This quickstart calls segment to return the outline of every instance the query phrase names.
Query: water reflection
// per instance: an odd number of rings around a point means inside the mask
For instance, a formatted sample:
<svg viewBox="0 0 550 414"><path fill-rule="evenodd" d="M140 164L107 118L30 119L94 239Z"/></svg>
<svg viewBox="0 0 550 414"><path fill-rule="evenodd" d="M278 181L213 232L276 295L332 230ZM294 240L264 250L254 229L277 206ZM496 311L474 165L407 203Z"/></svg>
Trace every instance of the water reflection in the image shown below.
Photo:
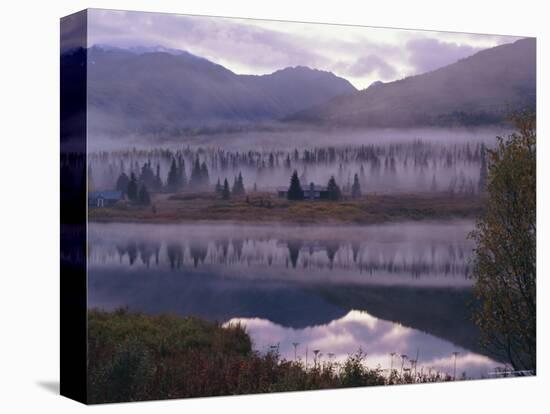
<svg viewBox="0 0 550 414"><path fill-rule="evenodd" d="M284 358L292 360L296 358L305 362L307 357L309 366L313 365L314 350L319 350L317 361L332 359L337 362L345 360L349 353L360 349L367 354L367 362L370 367L379 366L386 371L392 367L396 369L414 367L415 360L417 372L443 372L454 376L455 352L456 354L456 373L457 377L463 374L473 377L485 377L496 368L502 365L485 356L479 355L429 334L394 323L379 319L363 311L352 310L344 316L325 325L296 329L281 326L264 319L254 318L233 318L228 323L243 323L254 338L256 348L264 352L276 347Z"/></svg>
<svg viewBox="0 0 550 414"><path fill-rule="evenodd" d="M445 224L407 224L363 227L336 227L314 228L214 225L157 226L124 224L93 224L90 229L90 263L94 266L154 266L186 271L190 268L217 267L226 275L243 277L287 279L353 281L388 284L422 284L468 286L470 282L467 277L472 246L465 236L472 226L467 220Z"/></svg>
<svg viewBox="0 0 550 414"><path fill-rule="evenodd" d="M479 346L479 333L471 321L468 303L472 302L471 281L467 276L469 259L472 247L466 236L474 224L469 221L452 221L444 223L405 223L364 227L346 226L291 227L287 226L243 226L217 224L175 225L115 224L90 224L88 239L88 306L110 309L125 305L131 310L153 313L171 312L184 316L193 315L222 322L238 320L246 324L259 348L279 343L286 356L293 341L312 349L320 349L339 358L362 347L369 353L369 362L386 368L390 352L402 354L420 352L426 368L447 370L451 353L458 350L457 367L473 377L485 374L493 362Z"/></svg>

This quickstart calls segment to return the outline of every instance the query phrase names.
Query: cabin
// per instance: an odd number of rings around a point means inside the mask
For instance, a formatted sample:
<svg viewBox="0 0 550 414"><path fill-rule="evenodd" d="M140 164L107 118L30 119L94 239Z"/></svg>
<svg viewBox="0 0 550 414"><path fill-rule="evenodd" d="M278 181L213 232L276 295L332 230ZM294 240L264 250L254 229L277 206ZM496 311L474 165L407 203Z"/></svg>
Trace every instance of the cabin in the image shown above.
<svg viewBox="0 0 550 414"><path fill-rule="evenodd" d="M316 185L312 182L311 181L310 185L305 188L303 188L304 194L304 199L307 200L311 200L328 199L328 192L327 187L323 186Z"/></svg>
<svg viewBox="0 0 550 414"><path fill-rule="evenodd" d="M304 200L324 200L328 199L328 191L326 186L322 186L316 185L312 182L307 186L302 186L303 191L304 195ZM278 187L277 190L278 198L282 198L286 199L287 197L288 187Z"/></svg>
<svg viewBox="0 0 550 414"><path fill-rule="evenodd" d="M88 195L88 207L94 207L99 208L112 206L119 201L123 199L123 194L119 191L99 191L97 192L90 192Z"/></svg>

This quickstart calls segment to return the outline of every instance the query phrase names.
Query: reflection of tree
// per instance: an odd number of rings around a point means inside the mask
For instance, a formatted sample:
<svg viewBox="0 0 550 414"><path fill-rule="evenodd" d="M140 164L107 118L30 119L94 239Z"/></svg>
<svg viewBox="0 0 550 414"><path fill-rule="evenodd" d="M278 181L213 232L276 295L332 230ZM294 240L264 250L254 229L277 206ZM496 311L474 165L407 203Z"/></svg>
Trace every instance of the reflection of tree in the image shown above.
<svg viewBox="0 0 550 414"><path fill-rule="evenodd" d="M218 240L217 239L214 243L216 248L216 251L220 251L220 247L222 256L220 263L225 263L227 262L227 258L229 246L229 239L225 238L224 239Z"/></svg>
<svg viewBox="0 0 550 414"><path fill-rule="evenodd" d="M116 248L117 252L119 256L119 262L122 263L123 258L126 253L127 250L125 246L119 245L117 245Z"/></svg>
<svg viewBox="0 0 550 414"><path fill-rule="evenodd" d="M352 248L353 258L354 263L357 263L360 247L360 243L356 241L355 241L351 243Z"/></svg>
<svg viewBox="0 0 550 414"><path fill-rule="evenodd" d="M296 268L297 263L299 255L302 245L302 241L300 240L290 240L287 242L287 246L289 251L289 255L291 262L293 268Z"/></svg>
<svg viewBox="0 0 550 414"><path fill-rule="evenodd" d="M166 244L166 256L159 257L161 249L161 242L141 240L134 242L125 242L115 245L116 256L120 261L132 265L137 261L148 267L155 264L164 263L172 269L178 269L192 262L196 268L208 258L214 264L230 266L246 261L248 265L281 266L297 269L299 260L305 269L333 269L337 268L374 274L381 272L418 278L429 275L466 275L468 270L467 262L469 255L468 249L460 244L449 243L442 245L437 245L432 242L415 248L405 256L398 254L399 247L390 244L380 249L375 245L359 241L343 242L339 240L325 241L284 240L274 245L272 239L249 241L244 238L232 241L227 237L213 241L212 257L209 257L209 242L204 239L196 241L182 240ZM93 257L100 257L104 251L98 249ZM342 248L342 261L335 258ZM189 258L186 251L189 246Z"/></svg>
<svg viewBox="0 0 550 414"><path fill-rule="evenodd" d="M154 256L155 254L155 265L158 266L159 264L160 246L160 245L158 242L155 247Z"/></svg>
<svg viewBox="0 0 550 414"><path fill-rule="evenodd" d="M178 244L172 243L167 245L167 254L171 269L178 269L182 266L183 260L183 252L182 247Z"/></svg>
<svg viewBox="0 0 550 414"><path fill-rule="evenodd" d="M334 259L336 254L339 249L340 245L338 242L334 241L328 241L326 245L326 250L327 256L330 262L330 268L334 267L333 266Z"/></svg>
<svg viewBox="0 0 550 414"><path fill-rule="evenodd" d="M195 241L190 243L190 254L193 260L194 267L197 267L199 263L203 263L206 257L207 253L207 245L206 245L201 242L197 242Z"/></svg>
<svg viewBox="0 0 550 414"><path fill-rule="evenodd" d="M151 259L155 254L157 255L156 260L157 265L158 263L158 253L159 247L158 243L150 242L146 243L142 242L137 246L141 260L147 267L149 267Z"/></svg>
<svg viewBox="0 0 550 414"><path fill-rule="evenodd" d="M133 265L137 257L137 246L135 242L129 242L127 247L127 251L130 265Z"/></svg>
<svg viewBox="0 0 550 414"><path fill-rule="evenodd" d="M242 253L243 246L244 242L242 239L238 239L236 240L232 240L233 247L238 260L240 260Z"/></svg>

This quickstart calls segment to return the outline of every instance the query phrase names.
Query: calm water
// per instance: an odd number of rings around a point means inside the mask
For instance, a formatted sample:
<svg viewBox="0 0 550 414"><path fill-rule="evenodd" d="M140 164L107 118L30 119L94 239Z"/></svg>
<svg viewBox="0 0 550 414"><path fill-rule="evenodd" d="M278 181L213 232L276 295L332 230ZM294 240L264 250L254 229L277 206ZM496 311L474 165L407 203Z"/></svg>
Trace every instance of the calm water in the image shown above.
<svg viewBox="0 0 550 414"><path fill-rule="evenodd" d="M409 359L418 359L418 369L443 371L453 375L456 351L457 376L463 372L470 377L484 376L501 364L484 355L478 344L480 334L469 320L468 304L473 300L468 272L472 245L465 237L474 225L470 220L431 223L405 223L369 226L261 226L207 224L177 225L116 224L89 224L89 306L110 309L122 306L150 313L170 312L182 315L194 315L226 323L239 322L245 324L259 352L276 348L288 360L297 357L312 363L314 351L319 350L322 358L340 360L360 348L367 353L368 364L384 368L410 366Z"/></svg>

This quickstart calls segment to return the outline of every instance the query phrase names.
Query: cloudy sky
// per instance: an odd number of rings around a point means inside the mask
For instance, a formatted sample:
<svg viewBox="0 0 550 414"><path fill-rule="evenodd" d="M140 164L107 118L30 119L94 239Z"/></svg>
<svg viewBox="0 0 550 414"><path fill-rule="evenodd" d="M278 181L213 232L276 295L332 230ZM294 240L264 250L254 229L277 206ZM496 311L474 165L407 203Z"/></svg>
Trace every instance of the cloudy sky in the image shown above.
<svg viewBox="0 0 550 414"><path fill-rule="evenodd" d="M514 41L519 38L506 36L406 30L336 25L301 23L180 15L156 13L131 12L93 9L89 14L88 39L89 45L107 45L119 47L156 46L184 50L222 65L236 73L243 74L267 74L286 67L300 65L332 72L347 79L360 89L365 88L375 81L390 81L432 70L473 54L479 50Z"/></svg>

